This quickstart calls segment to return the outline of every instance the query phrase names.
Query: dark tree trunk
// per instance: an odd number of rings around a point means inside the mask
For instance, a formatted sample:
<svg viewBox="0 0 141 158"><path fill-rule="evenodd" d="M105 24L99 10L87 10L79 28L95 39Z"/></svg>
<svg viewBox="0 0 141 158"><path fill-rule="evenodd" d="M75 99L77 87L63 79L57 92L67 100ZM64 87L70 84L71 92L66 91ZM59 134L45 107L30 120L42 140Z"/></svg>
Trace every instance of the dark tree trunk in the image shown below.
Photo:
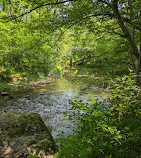
<svg viewBox="0 0 141 158"><path fill-rule="evenodd" d="M139 52L134 40L133 39L128 29L125 25L119 12L118 8L117 3L113 3L113 5L111 6L114 13L114 15L117 20L117 21L120 26L122 30L125 35L125 36L129 43L133 54L139 61L139 55L140 57Z"/></svg>
<svg viewBox="0 0 141 158"><path fill-rule="evenodd" d="M133 22L132 23L132 35L129 30L124 23L124 22L119 12L117 3L118 1L119 0L114 0L113 4L111 6L112 9L115 17L116 18L118 23L124 34L126 39L128 40L130 48L130 52L131 56L132 65L134 65L134 72L135 72L137 76L136 79L136 83L137 85L141 85L141 77L140 79L139 74L141 70L141 54L140 49L139 51L135 43L134 36L134 30L135 30ZM133 17L132 6L131 6L132 4L130 0L128 0L130 9L130 15L131 21L134 20ZM136 65L135 63L134 56L136 57L137 63ZM141 27L140 29L140 35L141 33Z"/></svg>

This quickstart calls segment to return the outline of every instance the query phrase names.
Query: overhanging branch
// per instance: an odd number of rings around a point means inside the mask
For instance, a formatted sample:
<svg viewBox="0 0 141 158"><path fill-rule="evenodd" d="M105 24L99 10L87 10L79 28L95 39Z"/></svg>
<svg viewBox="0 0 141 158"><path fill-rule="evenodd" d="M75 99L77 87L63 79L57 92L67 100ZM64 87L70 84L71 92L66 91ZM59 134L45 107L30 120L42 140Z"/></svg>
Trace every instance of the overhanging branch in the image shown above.
<svg viewBox="0 0 141 158"><path fill-rule="evenodd" d="M91 14L84 18L94 17L101 16L108 16L112 18L114 18L114 14L109 12L105 13L97 13ZM127 18L121 17L123 21L129 23L127 24L132 24L131 20ZM135 24L135 28L138 30L140 30L140 27L136 25Z"/></svg>
<svg viewBox="0 0 141 158"><path fill-rule="evenodd" d="M8 22L16 19L24 16L25 15L30 13L42 7L47 6L55 5L62 4L69 2L74 2L77 0L67 0L59 2L58 1L54 3L50 3L40 4L39 6L35 7L32 9L20 15L9 20L10 21L6 21L4 22Z"/></svg>

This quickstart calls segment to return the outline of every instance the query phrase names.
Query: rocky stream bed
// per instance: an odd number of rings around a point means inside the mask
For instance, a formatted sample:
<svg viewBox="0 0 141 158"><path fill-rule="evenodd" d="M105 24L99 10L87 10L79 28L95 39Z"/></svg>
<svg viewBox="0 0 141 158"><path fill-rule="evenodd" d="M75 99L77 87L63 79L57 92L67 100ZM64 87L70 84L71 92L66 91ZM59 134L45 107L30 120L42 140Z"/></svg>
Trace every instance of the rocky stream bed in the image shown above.
<svg viewBox="0 0 141 158"><path fill-rule="evenodd" d="M40 115L43 120L47 128L50 132L54 140L55 139L56 139L58 134L60 134L63 132L65 136L67 136L72 133L73 133L73 125L68 120L64 120L65 118L64 114L62 113L65 112L69 107L69 100L72 100L77 97L80 99L83 99L83 101L86 101L87 96L96 96L93 98L98 98L100 101L104 95L104 94L103 90L99 89L98 90L95 86L91 86L91 90L86 91L82 94L82 90L78 88L83 86L79 84L74 83L76 84L70 83L68 80L60 78L62 79L57 79L53 82L49 83L40 84L35 87L31 90L17 95L13 95L12 97L6 96L1 96L0 99L0 114L4 116L3 114L9 113L17 113L21 112L28 113L35 113ZM86 87L82 89L87 89L87 87ZM18 140L19 142L19 138L15 138ZM67 128L71 126L72 126L71 128Z"/></svg>

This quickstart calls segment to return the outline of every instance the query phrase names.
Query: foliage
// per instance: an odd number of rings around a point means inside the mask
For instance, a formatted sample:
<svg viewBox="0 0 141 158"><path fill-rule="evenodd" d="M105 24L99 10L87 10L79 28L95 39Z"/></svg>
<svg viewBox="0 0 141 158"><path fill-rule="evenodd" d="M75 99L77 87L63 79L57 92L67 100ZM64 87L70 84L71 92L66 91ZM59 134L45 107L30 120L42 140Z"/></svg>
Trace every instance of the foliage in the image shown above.
<svg viewBox="0 0 141 158"><path fill-rule="evenodd" d="M9 90L16 91L16 88L11 88L7 83L11 81L13 75L18 75L23 78L23 81L35 80L43 76L60 74L64 68L68 67L84 65L85 69L92 68L92 72L96 75L101 75L120 76L124 74L128 74L128 69L131 68L139 76L141 69L141 41L140 37L141 33L141 3L137 0L114 0L110 1L102 0L70 0L66 1L54 0L46 1L48 0L0 0L0 78L1 82L0 87L3 90ZM140 89L136 87L132 77L125 76L111 82L112 88L112 98L109 99L110 104L106 104L107 101L100 102L96 101L90 103L90 105L76 100L70 103L73 111L77 110L77 113L68 114L70 119L77 124L76 135L69 136L65 141L65 145L57 156L64 157L110 157L139 156L139 141L140 101ZM134 78L139 79L139 77Z"/></svg>
<svg viewBox="0 0 141 158"><path fill-rule="evenodd" d="M3 91L10 91L14 89L15 91L15 88L10 86L6 83L0 83L0 90Z"/></svg>
<svg viewBox="0 0 141 158"><path fill-rule="evenodd" d="M50 73L51 75L55 74L59 74L60 72L57 67L57 61L58 55L53 47L54 42L52 39L52 34L57 26L49 22L50 18L56 18L55 12L52 12L52 9L47 7L41 10L39 10L35 13L28 15L24 18L19 21L16 18L15 21L10 21L7 23L0 22L0 37L1 35L0 42L0 78L2 82L7 82L11 79L13 74L20 74L19 78L20 77L24 78L24 80L31 80L39 78L42 76L48 77L46 76ZM31 6L31 2L23 1L18 1L14 0L8 2L6 1L0 2L1 8L6 7L0 13L0 17L3 18L3 13L7 14L10 18L17 16L22 13L21 7L30 8ZM9 72L8 74L5 72Z"/></svg>
<svg viewBox="0 0 141 158"><path fill-rule="evenodd" d="M128 53L128 43L124 40L126 39L122 39L117 35L111 35L110 33L102 32L93 32L90 28L85 27L76 26L71 29L68 29L63 36L61 41L59 42L60 46L58 47L59 55L60 55L59 60L59 64L64 68L69 66L70 68L70 63L72 59L72 66L77 67L77 68L82 65L83 67L90 68L94 74L99 76L108 75L114 77L117 75L127 74L129 73L128 69L130 68L129 62L130 64L130 57ZM104 28L105 24L101 24L94 19L93 20L97 26L97 30L99 26ZM107 22L107 23L111 21L111 20ZM64 31L63 28L62 31Z"/></svg>
<svg viewBox="0 0 141 158"><path fill-rule="evenodd" d="M100 75L107 74L112 76L126 74L128 73L129 63L131 68L139 75L140 69L140 55L139 51L140 43L140 9L139 11L140 5L138 1L126 0L125 2L121 1L106 1L94 0L86 1L82 0L78 1L73 0L65 1L57 1L53 0L49 1L44 0L40 1L18 0L0 0L0 37L1 35L0 44L1 49L0 52L0 66L5 70L10 72L8 76L4 74L3 77L5 81L10 79L10 75L18 73L26 80L31 80L39 77L43 75L61 73L62 70L70 65L78 65L85 64L86 67L92 67L94 73ZM119 16L117 16L119 12Z"/></svg>
<svg viewBox="0 0 141 158"><path fill-rule="evenodd" d="M3 68L12 72L10 73L21 73L22 78L23 77L27 77L29 79L32 77L39 77L41 74L47 76L50 70L54 71L53 70L55 66L55 61L51 59L57 55L52 51L50 46L46 43L42 44L44 40L48 40L49 37L43 39L39 34L35 32L33 33L27 28L19 28L15 29L16 26L9 25L8 27L7 25L8 30L10 29L14 29L10 31L6 32L6 30L2 32L1 33L2 38L1 39L1 49L0 51L1 55L0 59L2 64L2 68Z"/></svg>
<svg viewBox="0 0 141 158"><path fill-rule="evenodd" d="M140 65L136 60L136 52L131 48L133 56L131 57L128 47L131 46L131 40L128 39L128 36L118 23L114 18L114 3L112 2L90 1L81 0L76 2L72 0L67 3L62 1L53 1L55 0L48 1L44 0L40 1L18 0L0 0L0 20L1 18L0 27L0 37L1 35L0 44L1 49L0 52L0 61L2 69L10 71L9 76L3 75L5 81L10 79L10 75L18 73L26 80L30 80L40 78L40 76L46 76L50 73L52 75L61 73L61 70L71 65L75 66L83 64L87 67L92 67L94 73L100 75L107 74L112 76L126 74L128 73L129 63L130 62L134 71ZM128 26L130 34L134 34L135 41L132 42L139 48L139 12L138 10L139 4L134 2L130 5L126 2L124 6L122 1L119 1L117 8L123 18L124 23ZM128 15L127 10L133 11L134 16L133 19ZM135 7L132 10L130 6ZM133 24L136 29L133 29ZM136 46L132 47L136 49ZM128 45L127 40L130 44Z"/></svg>
<svg viewBox="0 0 141 158"><path fill-rule="evenodd" d="M92 67L93 69L94 74L101 75L110 75L111 77L120 76L123 74L128 74L129 72L129 70L128 70L130 66L129 67L130 60L129 62L130 57L128 54L128 46L127 42L123 39L122 39L115 35L103 34L102 39L98 39L97 42L96 46L92 53L91 57L87 63L86 62L86 67ZM108 39L108 44L107 42Z"/></svg>
<svg viewBox="0 0 141 158"><path fill-rule="evenodd" d="M4 70L6 71L0 71L0 81L3 82L8 82L12 80L11 77L11 72L8 70Z"/></svg>
<svg viewBox="0 0 141 158"><path fill-rule="evenodd" d="M39 158L39 156L35 155L30 155L32 156L28 156L28 158Z"/></svg>
<svg viewBox="0 0 141 158"><path fill-rule="evenodd" d="M82 157L90 158L97 157L140 157L140 143L141 141L140 134L141 128L140 130L141 115L140 111L141 99L140 90L135 84L133 77L129 76L125 76L121 78L118 78L114 81L112 81L112 97L100 103L98 100L91 101L90 103L85 103L80 100L75 100L70 102L71 108L66 115L68 118L70 120L77 125L75 131L75 133L62 141L61 148L60 152L55 156L58 158L66 158L71 157L75 158Z"/></svg>

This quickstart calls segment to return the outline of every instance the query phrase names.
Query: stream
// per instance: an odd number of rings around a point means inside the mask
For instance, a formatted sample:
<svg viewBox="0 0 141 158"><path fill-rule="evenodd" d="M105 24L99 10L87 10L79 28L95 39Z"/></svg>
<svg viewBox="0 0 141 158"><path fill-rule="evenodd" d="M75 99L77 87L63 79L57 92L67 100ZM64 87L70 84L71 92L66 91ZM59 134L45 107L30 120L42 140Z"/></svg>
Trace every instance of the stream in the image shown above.
<svg viewBox="0 0 141 158"><path fill-rule="evenodd" d="M47 127L49 127L51 131L53 138L56 139L58 134L59 134L63 131L64 135L67 136L72 133L73 133L73 128L69 128L67 127L71 125L70 124L68 120L63 120L66 118L65 117L62 113L66 111L68 108L69 104L69 100L72 100L77 97L82 100L86 102L87 98L88 97L99 98L97 99L102 100L102 98L106 97L106 94L103 89L100 89L93 84L91 83L88 84L84 81L79 82L82 78L82 76L76 78L75 77L73 81L70 81L70 77L67 76L67 77L58 78L51 82L43 84L39 84L31 90L25 92L16 96L13 96L13 98L10 98L7 96L0 97L0 114L19 111L24 112L36 113L40 114ZM86 79L90 76L85 76Z"/></svg>

